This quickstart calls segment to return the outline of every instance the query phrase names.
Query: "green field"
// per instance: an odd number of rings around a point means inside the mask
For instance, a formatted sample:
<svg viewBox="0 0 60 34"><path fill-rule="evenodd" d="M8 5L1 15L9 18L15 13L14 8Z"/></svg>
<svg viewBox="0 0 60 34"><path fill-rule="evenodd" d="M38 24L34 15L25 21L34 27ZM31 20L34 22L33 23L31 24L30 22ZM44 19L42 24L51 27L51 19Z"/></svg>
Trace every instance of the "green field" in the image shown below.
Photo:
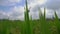
<svg viewBox="0 0 60 34"><path fill-rule="evenodd" d="M60 34L60 22L55 10L54 9L55 13L54 11L55 17L54 19L46 19L46 14L45 16L46 12L45 7L44 10L44 14L42 14L42 10L41 12L40 7L39 9L38 13L39 11L39 19L33 20L32 21L32 17L33 16L29 17L29 12L30 12L28 8L27 1L27 0L26 1L26 5L24 15L24 21L16 20L12 20L4 19L0 20L0 34Z"/></svg>
<svg viewBox="0 0 60 34"><path fill-rule="evenodd" d="M24 21L14 20L15 21L9 20L5 20L7 19L3 20L0 20L0 34L26 34L26 33L25 24L24 26L25 22ZM48 20L44 23L47 23L43 25L43 21L42 23L42 27L41 26L41 24L39 20L32 20L34 21L30 21L31 25L32 34L41 34L41 32L42 31L42 33L43 34L45 34L44 32L47 32L46 34L48 34L48 33L53 34L59 34L60 30L60 28L57 27L55 23L57 21L52 20ZM41 29L42 28L43 30L43 32ZM59 20L59 22L60 22L60 21ZM28 27L27 26L27 28L28 28ZM46 28L46 29L45 30L45 28ZM30 31L30 30L29 29L29 31Z"/></svg>

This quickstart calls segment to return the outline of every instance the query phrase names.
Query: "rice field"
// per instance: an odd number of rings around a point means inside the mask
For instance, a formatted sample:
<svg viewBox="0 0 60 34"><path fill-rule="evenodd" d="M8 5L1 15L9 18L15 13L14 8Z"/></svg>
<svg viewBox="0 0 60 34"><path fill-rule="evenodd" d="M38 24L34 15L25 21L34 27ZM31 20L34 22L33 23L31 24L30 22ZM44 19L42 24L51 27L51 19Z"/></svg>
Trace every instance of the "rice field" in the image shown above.
<svg viewBox="0 0 60 34"><path fill-rule="evenodd" d="M39 12L39 19L37 20L32 20L32 16L30 17L31 19L30 21L29 16L29 11L27 3L27 2L26 0L26 5L24 15L24 19L25 17L24 21L17 20L11 21L13 20L4 19L0 20L0 34L60 34L60 22L55 10L54 9L55 13L55 19L51 20L53 19L50 20L49 18L47 21L46 16L45 13L46 15L46 9L44 7L44 15L42 14L40 8L38 12Z"/></svg>

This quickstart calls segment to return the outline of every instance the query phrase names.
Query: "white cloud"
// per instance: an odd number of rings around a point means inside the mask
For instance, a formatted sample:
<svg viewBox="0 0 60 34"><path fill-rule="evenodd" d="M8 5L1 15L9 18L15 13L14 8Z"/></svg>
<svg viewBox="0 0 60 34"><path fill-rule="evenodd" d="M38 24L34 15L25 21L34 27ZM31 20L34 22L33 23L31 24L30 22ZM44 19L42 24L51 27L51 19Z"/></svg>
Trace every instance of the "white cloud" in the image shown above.
<svg viewBox="0 0 60 34"><path fill-rule="evenodd" d="M54 16L54 11L52 10L47 9L46 12L46 18L53 18Z"/></svg>
<svg viewBox="0 0 60 34"><path fill-rule="evenodd" d="M10 17L10 19L12 18L12 19L23 19L23 16L24 16L24 7L23 6L16 7L16 6L11 10L10 14L11 13L9 17ZM21 17L19 18L19 17ZM11 17L10 16L11 16Z"/></svg>
<svg viewBox="0 0 60 34"><path fill-rule="evenodd" d="M30 8L30 9L33 13L38 11L39 6L40 8L44 8L45 6L47 9L47 14L46 15L48 18L52 18L54 15L54 11L52 10L57 10L59 18L60 16L60 12L59 13L58 8L60 10L59 7L60 9L60 3L59 5L60 1L60 0L47 0L44 4L40 4L40 2L36 0L29 0L28 3L28 4ZM36 15L33 17L38 16ZM42 10L43 10L44 9L42 9ZM38 13L35 13L36 14Z"/></svg>
<svg viewBox="0 0 60 34"><path fill-rule="evenodd" d="M59 5L60 1L60 0L44 0L46 1L42 4L40 4L40 0L29 0L28 3L29 7L33 7L35 6L39 7L37 6L42 7L47 7L49 9L59 9L60 7L60 3Z"/></svg>
<svg viewBox="0 0 60 34"><path fill-rule="evenodd" d="M0 5L3 6L11 6L16 4L17 3L21 2L21 0L0 0Z"/></svg>
<svg viewBox="0 0 60 34"><path fill-rule="evenodd" d="M28 0L29 5L31 3L38 4L42 4L46 2L48 0Z"/></svg>
<svg viewBox="0 0 60 34"><path fill-rule="evenodd" d="M0 11L0 19L4 19L8 18L7 13L2 11Z"/></svg>
<svg viewBox="0 0 60 34"><path fill-rule="evenodd" d="M32 17L33 19L38 19L39 18L39 13L38 12L39 11L38 8L40 7L41 8L42 6L46 6L47 7L46 16L47 18L52 18L54 16L54 11L49 9L59 9L60 8L60 4L59 3L60 3L60 0L47 0L47 2L45 4L41 4L39 0L28 0L28 6L30 8L29 10L30 10L30 15L32 15ZM8 18L9 17L9 19L13 19L14 20L14 19L20 19L20 20L23 20L24 19L24 7L23 6L15 6L10 11L6 13L6 12L0 11L0 15L1 17L0 18L4 18L7 17ZM18 3L20 0L8 0L8 1L3 1L3 0L0 1L0 5L14 5L15 3ZM58 12L58 15L60 19L60 12ZM42 9L42 12L43 12L43 9ZM3 3L3 2L5 2ZM8 2L9 1L9 2ZM57 2L57 3L56 3ZM4 3L5 3L5 4ZM60 10L59 11L60 11Z"/></svg>
<svg viewBox="0 0 60 34"><path fill-rule="evenodd" d="M8 18L14 20L14 19L18 20L16 19L23 20L24 16L24 7L23 6L15 7L17 6L13 7L9 12L6 12L0 11L0 19L4 18Z"/></svg>

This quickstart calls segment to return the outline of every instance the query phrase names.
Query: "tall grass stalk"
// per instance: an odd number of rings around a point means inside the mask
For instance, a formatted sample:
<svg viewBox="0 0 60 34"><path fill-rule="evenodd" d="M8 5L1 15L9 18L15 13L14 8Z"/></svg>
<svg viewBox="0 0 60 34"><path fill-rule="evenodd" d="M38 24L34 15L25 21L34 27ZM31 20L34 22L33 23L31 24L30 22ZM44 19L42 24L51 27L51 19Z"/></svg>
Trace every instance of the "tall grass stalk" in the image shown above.
<svg viewBox="0 0 60 34"><path fill-rule="evenodd" d="M26 31L25 27L25 23L22 23L21 26L21 34L26 34L25 31Z"/></svg>
<svg viewBox="0 0 60 34"><path fill-rule="evenodd" d="M40 28L41 34L45 34L45 21L42 14L41 9L39 13L40 21L40 26L41 30Z"/></svg>
<svg viewBox="0 0 60 34"><path fill-rule="evenodd" d="M51 34L51 30L50 32L49 27L50 26L48 22L46 20L46 8L44 8L44 16L45 28L45 34Z"/></svg>
<svg viewBox="0 0 60 34"><path fill-rule="evenodd" d="M57 28L57 34L60 34L60 25L59 27L60 24L58 16L55 10L54 9L55 13L54 11L55 17L55 21L54 21Z"/></svg>
<svg viewBox="0 0 60 34"><path fill-rule="evenodd" d="M26 6L25 17L25 24L26 30L26 34L32 34L31 27L31 25L29 19L29 10L28 9L27 0L25 0L26 2Z"/></svg>
<svg viewBox="0 0 60 34"><path fill-rule="evenodd" d="M33 34L33 25L32 18L32 14L30 18L31 18L30 25L31 30L30 28L31 31L31 34Z"/></svg>
<svg viewBox="0 0 60 34"><path fill-rule="evenodd" d="M39 13L40 21L41 33L42 34L51 34L51 32L50 32L48 23L46 21L46 9L44 7L44 15L42 15L41 9Z"/></svg>

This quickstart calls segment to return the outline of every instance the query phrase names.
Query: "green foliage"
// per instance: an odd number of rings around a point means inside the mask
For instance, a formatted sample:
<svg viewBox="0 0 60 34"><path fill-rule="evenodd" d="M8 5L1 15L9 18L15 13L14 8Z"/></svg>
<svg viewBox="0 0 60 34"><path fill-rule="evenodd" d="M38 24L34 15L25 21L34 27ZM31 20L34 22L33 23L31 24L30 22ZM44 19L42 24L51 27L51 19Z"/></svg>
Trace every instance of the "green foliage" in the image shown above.
<svg viewBox="0 0 60 34"><path fill-rule="evenodd" d="M41 34L51 34L51 32L50 32L48 23L46 21L46 14L45 16L46 12L46 9L44 7L44 14L43 16L41 12L40 14L41 10L39 9L40 10L39 15L41 15L40 18L40 29L41 27L40 31L41 29Z"/></svg>
<svg viewBox="0 0 60 34"><path fill-rule="evenodd" d="M14 20L15 21L11 20L5 20L7 19L0 20L0 34L60 34L60 23L58 22L60 22L58 17L55 11L55 19L51 20L53 19L50 20L47 20L46 17L46 8L44 8L44 14L42 14L42 12L40 8L39 9L39 19L37 20L32 20L32 16L32 14L30 18L31 18L30 20L29 17L29 11L28 7L27 0L26 1L26 5L24 15L24 21Z"/></svg>
<svg viewBox="0 0 60 34"><path fill-rule="evenodd" d="M26 1L26 6L25 17L25 22L26 34L32 34L32 26L29 19L29 10L28 9L27 0Z"/></svg>
<svg viewBox="0 0 60 34"><path fill-rule="evenodd" d="M60 34L60 25L59 27L60 24L58 16L55 10L55 21L54 21L57 28L57 33Z"/></svg>

